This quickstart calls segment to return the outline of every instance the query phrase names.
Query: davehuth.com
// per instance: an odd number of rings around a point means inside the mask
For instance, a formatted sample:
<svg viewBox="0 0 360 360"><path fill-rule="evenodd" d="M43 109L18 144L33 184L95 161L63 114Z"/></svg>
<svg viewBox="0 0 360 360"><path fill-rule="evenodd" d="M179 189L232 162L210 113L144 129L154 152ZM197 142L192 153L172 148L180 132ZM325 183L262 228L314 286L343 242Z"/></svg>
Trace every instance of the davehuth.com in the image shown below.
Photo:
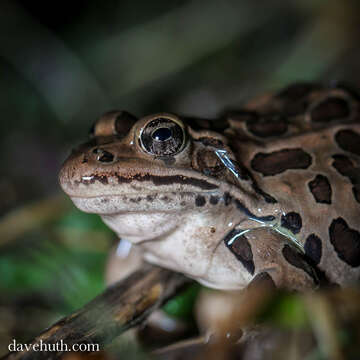
<svg viewBox="0 0 360 360"><path fill-rule="evenodd" d="M46 343L41 340L37 343L33 344L29 344L17 343L15 339L8 345L8 350L11 352L34 351L38 352L42 351L57 352L93 352L100 351L99 344L75 344L69 345L63 342L63 340L53 343Z"/></svg>

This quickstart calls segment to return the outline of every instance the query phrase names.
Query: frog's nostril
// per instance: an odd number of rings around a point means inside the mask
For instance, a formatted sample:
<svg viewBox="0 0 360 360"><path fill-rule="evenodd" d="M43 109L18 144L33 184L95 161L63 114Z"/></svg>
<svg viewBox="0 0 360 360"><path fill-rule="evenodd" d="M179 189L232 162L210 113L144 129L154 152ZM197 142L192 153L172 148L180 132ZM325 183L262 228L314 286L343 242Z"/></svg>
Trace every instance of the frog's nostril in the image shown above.
<svg viewBox="0 0 360 360"><path fill-rule="evenodd" d="M110 153L106 151L103 151L101 155L100 153L97 158L98 161L103 162L110 163L108 162L113 162L114 158L114 156Z"/></svg>
<svg viewBox="0 0 360 360"><path fill-rule="evenodd" d="M100 162L107 163L113 162L114 160L114 155L109 152L108 151L97 148L96 147L93 151L94 154L97 154L96 160Z"/></svg>

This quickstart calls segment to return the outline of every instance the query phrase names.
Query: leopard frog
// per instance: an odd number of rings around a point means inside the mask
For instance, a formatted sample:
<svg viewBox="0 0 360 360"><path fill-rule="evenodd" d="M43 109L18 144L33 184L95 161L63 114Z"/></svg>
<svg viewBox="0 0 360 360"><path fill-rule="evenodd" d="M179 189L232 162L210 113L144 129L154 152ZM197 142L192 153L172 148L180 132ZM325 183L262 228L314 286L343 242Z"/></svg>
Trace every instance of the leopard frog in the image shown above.
<svg viewBox="0 0 360 360"><path fill-rule="evenodd" d="M105 223L121 237L135 245L146 261L183 273L209 287L221 289L241 289L259 279L265 279L274 286L297 290L317 287L320 278L334 284L347 285L359 280L360 270L360 126L359 97L354 91L343 85L329 87L313 84L294 84L277 93L258 97L236 111L226 113L216 121L188 118L168 113L158 113L138 119L125 111L113 111L105 114L94 124L92 140L76 148L65 162L60 173L60 184L78 208L86 212L99 214Z"/></svg>

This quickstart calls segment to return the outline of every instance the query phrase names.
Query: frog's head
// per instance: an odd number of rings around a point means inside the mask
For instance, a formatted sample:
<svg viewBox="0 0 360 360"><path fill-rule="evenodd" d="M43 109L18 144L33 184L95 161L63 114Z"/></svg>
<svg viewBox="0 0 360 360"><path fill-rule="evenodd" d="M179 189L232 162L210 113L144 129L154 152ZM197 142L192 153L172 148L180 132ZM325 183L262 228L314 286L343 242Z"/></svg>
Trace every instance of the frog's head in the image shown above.
<svg viewBox="0 0 360 360"><path fill-rule="evenodd" d="M135 228L148 229L161 228L161 233L174 223L174 215L192 211L217 212L216 208L225 204L230 184L225 179L231 176L219 157L215 153L217 149L224 149L230 154L230 150L226 145L226 138L216 132L205 129L195 131L176 115L164 113L147 116L138 120L126 112L113 111L104 115L94 125L93 138L73 151L62 167L59 178L62 188L71 198L77 207L84 211L102 215L103 219L121 235L129 227L133 232Z"/></svg>

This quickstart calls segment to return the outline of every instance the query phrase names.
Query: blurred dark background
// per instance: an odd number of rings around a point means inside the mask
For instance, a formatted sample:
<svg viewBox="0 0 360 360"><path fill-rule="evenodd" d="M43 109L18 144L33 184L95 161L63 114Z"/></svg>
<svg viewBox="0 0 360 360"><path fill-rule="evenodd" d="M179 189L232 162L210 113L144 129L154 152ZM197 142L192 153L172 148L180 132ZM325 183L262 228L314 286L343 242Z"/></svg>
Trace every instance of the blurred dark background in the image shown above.
<svg viewBox="0 0 360 360"><path fill-rule="evenodd" d="M76 210L60 191L57 175L62 162L72 147L86 138L90 126L99 115L111 109L124 109L141 116L154 112L165 111L214 118L226 107L237 107L251 97L264 92L275 90L295 81L348 81L358 86L360 78L360 2L356 0L335 1L311 0L296 0L158 1L55 1L51 2L2 0L0 4L0 150L2 169L0 173L0 247L0 354L5 352L10 339L27 340L60 317L85 303L103 289L103 269L108 250L114 242L114 235L104 227L96 216L84 215Z"/></svg>

